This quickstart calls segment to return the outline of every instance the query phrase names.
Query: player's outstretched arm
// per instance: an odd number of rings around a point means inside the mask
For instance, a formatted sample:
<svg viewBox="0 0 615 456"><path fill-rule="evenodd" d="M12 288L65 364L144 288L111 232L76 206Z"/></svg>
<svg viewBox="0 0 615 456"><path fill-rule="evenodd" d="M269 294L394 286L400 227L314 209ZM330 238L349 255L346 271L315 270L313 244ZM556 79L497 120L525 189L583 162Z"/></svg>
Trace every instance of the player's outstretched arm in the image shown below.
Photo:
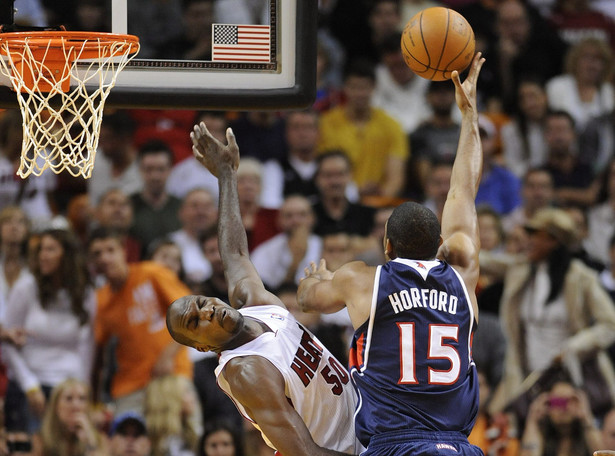
<svg viewBox="0 0 615 456"><path fill-rule="evenodd" d="M255 356L236 358L228 362L224 369L223 374L229 384L234 396L242 405L252 420L258 423L259 427L280 453L284 456L340 456L344 453L322 448L316 444L301 417L289 402L285 394L285 381L279 371L268 361L264 358Z"/></svg>
<svg viewBox="0 0 615 456"><path fill-rule="evenodd" d="M367 296L371 297L373 290L373 280L374 268L367 266L363 261L355 261L345 264L334 272L328 270L324 259L321 259L318 265L311 263L310 267L305 269L305 277L301 280L297 294L297 302L302 311L308 312L332 313L340 310L346 306L353 325L356 329L366 321L369 316L371 299L363 299Z"/></svg>
<svg viewBox="0 0 615 456"><path fill-rule="evenodd" d="M437 256L452 264L459 271L470 291L474 290L478 277L478 254L480 247L475 201L482 172L483 157L478 125L478 112L476 94L477 80L484 60L478 52L474 57L467 79L462 83L457 71L453 72L452 79L455 86L456 101L462 115L462 122L457 152L452 171L450 186L442 216L442 231L443 243Z"/></svg>
<svg viewBox="0 0 615 456"><path fill-rule="evenodd" d="M249 257L247 238L240 214L237 190L237 169L240 159L239 150L234 134L230 128L226 130L227 145L223 144L211 135L205 124L202 122L194 126L190 136L193 143L193 154L212 174L218 178L219 190L219 205L218 238L219 248L226 275L231 303L235 308L258 304L282 304L273 294L266 291L260 278Z"/></svg>

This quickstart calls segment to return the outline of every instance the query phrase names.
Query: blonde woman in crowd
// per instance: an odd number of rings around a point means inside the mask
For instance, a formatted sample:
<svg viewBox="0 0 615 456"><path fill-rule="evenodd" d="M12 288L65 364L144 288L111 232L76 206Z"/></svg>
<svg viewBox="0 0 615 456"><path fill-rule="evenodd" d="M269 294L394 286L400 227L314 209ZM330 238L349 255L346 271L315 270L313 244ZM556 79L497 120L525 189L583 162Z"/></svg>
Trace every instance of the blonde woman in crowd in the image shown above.
<svg viewBox="0 0 615 456"><path fill-rule="evenodd" d="M69 378L58 385L53 389L50 398L43 420L40 436L42 451L38 452L36 444L33 448L35 456L105 456L109 455L107 438L98 431L90 415L90 398L89 389L86 383L77 379Z"/></svg>
<svg viewBox="0 0 615 456"><path fill-rule="evenodd" d="M153 379L146 389L145 408L145 418L149 435L152 445L152 456L194 456L202 430L202 417L198 398L193 383L188 379L178 376L171 375Z"/></svg>
<svg viewBox="0 0 615 456"><path fill-rule="evenodd" d="M613 53L607 43L596 38L586 38L570 48L566 56L565 73L549 80L545 86L549 105L552 110L563 110L568 112L574 120L579 140L579 158L581 162L592 165L595 172L601 171L611 155L614 141L610 115L615 107L615 90L611 81L614 67Z"/></svg>

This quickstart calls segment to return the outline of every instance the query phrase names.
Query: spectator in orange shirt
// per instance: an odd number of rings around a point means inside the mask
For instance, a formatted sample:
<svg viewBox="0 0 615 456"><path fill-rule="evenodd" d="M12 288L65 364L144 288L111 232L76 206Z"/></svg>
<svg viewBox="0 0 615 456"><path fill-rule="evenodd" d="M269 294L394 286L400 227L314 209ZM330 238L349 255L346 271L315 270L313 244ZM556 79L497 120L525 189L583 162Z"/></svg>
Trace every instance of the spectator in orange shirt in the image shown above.
<svg viewBox="0 0 615 456"><path fill-rule="evenodd" d="M95 336L97 347L93 391L97 398L102 361L103 348L113 335L118 341L115 351L117 369L112 378L111 397L116 407L116 413L132 410L142 414L145 389L152 379L163 375L174 374L192 378L192 367L185 348L173 342L165 327L166 308L176 299L191 292L169 269L151 262L128 263L121 239L121 234L110 229L100 228L92 232L88 249L97 270L106 277L108 283L97 290L97 312L95 324Z"/></svg>

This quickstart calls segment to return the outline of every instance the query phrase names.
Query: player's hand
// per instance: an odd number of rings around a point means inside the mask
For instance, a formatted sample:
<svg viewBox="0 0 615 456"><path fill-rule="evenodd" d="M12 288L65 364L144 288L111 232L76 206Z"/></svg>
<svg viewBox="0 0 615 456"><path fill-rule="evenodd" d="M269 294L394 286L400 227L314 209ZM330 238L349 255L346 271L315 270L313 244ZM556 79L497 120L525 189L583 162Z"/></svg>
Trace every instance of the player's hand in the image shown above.
<svg viewBox="0 0 615 456"><path fill-rule="evenodd" d="M193 131L189 134L193 144L192 150L195 158L209 170L214 176L219 177L222 170L227 166L234 170L238 167L240 157L239 150L234 134L229 127L226 131L227 145L225 145L211 135L203 121L193 127Z"/></svg>
<svg viewBox="0 0 615 456"><path fill-rule="evenodd" d="M326 266L326 260L321 259L318 265L318 267L314 262L310 262L310 266L304 269L305 275L303 279L310 278L314 278L320 280L331 280L333 277L333 272L329 271Z"/></svg>
<svg viewBox="0 0 615 456"><path fill-rule="evenodd" d="M455 70L452 73L452 80L455 86L455 95L457 104L462 114L469 110L477 114L478 110L476 99L476 89L478 77L483 64L485 60L482 56L481 52L477 52L471 64L469 74L463 83L461 83L459 72Z"/></svg>

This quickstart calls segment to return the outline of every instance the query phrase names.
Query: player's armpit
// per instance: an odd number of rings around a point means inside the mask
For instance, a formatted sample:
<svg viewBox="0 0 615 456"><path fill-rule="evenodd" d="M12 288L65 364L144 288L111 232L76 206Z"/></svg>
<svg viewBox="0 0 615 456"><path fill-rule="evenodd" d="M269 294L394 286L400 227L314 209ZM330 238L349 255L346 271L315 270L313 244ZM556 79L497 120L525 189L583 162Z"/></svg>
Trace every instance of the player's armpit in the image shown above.
<svg viewBox="0 0 615 456"><path fill-rule="evenodd" d="M437 256L439 258L454 266L457 266L457 269L470 269L474 268L478 269L477 256L480 248L473 242L472 238L463 233L458 232L444 240L438 251Z"/></svg>
<svg viewBox="0 0 615 456"><path fill-rule="evenodd" d="M238 309L243 307L247 307L261 305L277 305L283 307L285 307L281 300L275 295L266 290L260 279L254 281L252 277L248 277L239 281L232 290L229 291L230 302L233 307Z"/></svg>

